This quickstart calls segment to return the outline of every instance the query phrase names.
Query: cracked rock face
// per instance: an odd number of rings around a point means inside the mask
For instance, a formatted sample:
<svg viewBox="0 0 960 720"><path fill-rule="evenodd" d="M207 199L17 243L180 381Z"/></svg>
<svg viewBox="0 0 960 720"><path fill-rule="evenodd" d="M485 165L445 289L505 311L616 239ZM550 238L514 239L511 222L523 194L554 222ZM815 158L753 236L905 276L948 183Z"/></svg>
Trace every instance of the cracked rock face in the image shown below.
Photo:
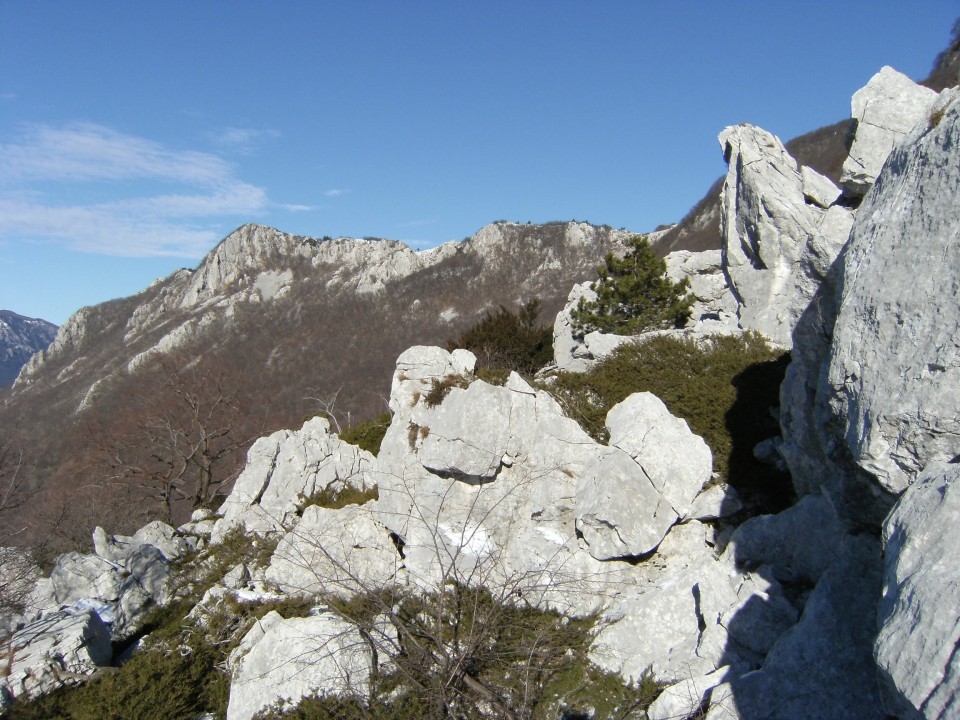
<svg viewBox="0 0 960 720"><path fill-rule="evenodd" d="M873 184L889 154L897 144L927 113L936 96L933 90L916 84L906 76L885 65L866 85L854 94L851 103L851 116L856 123L855 137L842 170L841 183L848 194L856 196L864 196Z"/></svg>
<svg viewBox="0 0 960 720"><path fill-rule="evenodd" d="M723 267L738 307L739 326L743 329L758 331L785 348L792 346L792 332L847 238L852 220L850 210L835 206L824 209L824 202L840 194L831 181L808 168L800 169L777 137L750 124L726 128L718 137L729 168L722 194Z"/></svg>
<svg viewBox="0 0 960 720"><path fill-rule="evenodd" d="M588 544L590 554L601 561L617 557L644 555L655 549L673 524L687 513L693 501L712 473L712 454L704 441L689 430L686 422L671 415L664 404L651 393L635 393L609 411L606 424L610 434L610 449L599 454L580 479L577 490L577 527Z"/></svg>
<svg viewBox="0 0 960 720"><path fill-rule="evenodd" d="M929 717L934 718L954 717L960 709L960 659L957 654L960 638L955 612L960 605L960 572L956 560L960 538L960 464L937 464L931 466L905 491L883 527L884 559L883 595L878 610L879 633L874 652L885 685L887 706L901 718Z"/></svg>
<svg viewBox="0 0 960 720"><path fill-rule="evenodd" d="M948 90L938 103L939 122L933 127L925 119L891 155L872 192L866 197L844 256L842 283L826 378L820 385L820 400L826 399L845 448L857 466L874 477L884 490L899 494L929 461L953 459L960 448L960 272L960 93Z"/></svg>
<svg viewBox="0 0 960 720"><path fill-rule="evenodd" d="M112 655L109 629L92 609L74 613L63 611L49 613L20 629L12 636L10 644L11 653L7 660L8 674L0 679L0 710L8 698L35 698L50 692L77 676L91 675L99 667L109 665Z"/></svg>
<svg viewBox="0 0 960 720"><path fill-rule="evenodd" d="M364 472L373 460L370 453L343 442L330 433L327 419L317 417L307 421L299 431L282 430L256 441L248 452L247 463L229 496L220 509L222 517L213 528L212 540L219 543L234 528L241 527L247 532L284 532L295 523L306 499L326 489L340 490L348 486L364 491Z"/></svg>

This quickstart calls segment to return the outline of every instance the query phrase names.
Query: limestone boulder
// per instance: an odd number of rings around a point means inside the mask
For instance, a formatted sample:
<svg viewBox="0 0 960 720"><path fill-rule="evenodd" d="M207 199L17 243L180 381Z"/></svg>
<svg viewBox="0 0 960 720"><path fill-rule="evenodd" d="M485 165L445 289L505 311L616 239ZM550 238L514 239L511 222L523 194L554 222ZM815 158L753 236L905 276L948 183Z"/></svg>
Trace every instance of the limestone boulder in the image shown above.
<svg viewBox="0 0 960 720"><path fill-rule="evenodd" d="M123 565L131 553L135 553L142 545L149 545L159 550L167 561L178 559L191 550L191 544L174 528L160 521L153 521L136 531L133 536L108 535L102 527L95 528L93 535L94 552L99 557L117 565Z"/></svg>
<svg viewBox="0 0 960 720"><path fill-rule="evenodd" d="M379 499L368 506L401 543L406 582L430 592L453 577L464 583L484 586L499 595L507 587L527 601L578 616L598 611L610 590L623 582L623 569L603 565L585 551L576 529L577 482L596 457L611 450L595 443L561 408L549 394L536 390L514 373L504 386L495 386L460 375L467 387L454 387L434 404L425 398L431 387L454 369L455 354L431 348L410 350L398 365L391 405L398 408L369 476L379 489ZM410 364L421 368L414 378L409 371ZM434 361L410 363L417 355Z"/></svg>
<svg viewBox="0 0 960 720"><path fill-rule="evenodd" d="M719 331L714 325L722 327L736 327L736 302L730 291L722 266L722 252L718 250L708 250L700 252L680 251L671 252L664 258L667 266L667 276L676 283L686 279L690 282L689 293L694 297L694 303L691 309L690 323L694 328L702 324L704 333L710 327L712 332Z"/></svg>
<svg viewBox="0 0 960 720"><path fill-rule="evenodd" d="M743 509L743 504L735 488L725 483L719 483L708 487L697 496L685 517L703 521L717 520L731 516Z"/></svg>
<svg viewBox="0 0 960 720"><path fill-rule="evenodd" d="M891 154L871 193L864 200L842 262L842 276L828 366L821 381L817 400L822 414L829 416L844 450L859 470L873 476L884 491L898 495L929 462L953 459L960 444L960 310L960 95L956 90L946 91L933 110L938 120L935 125L925 119Z"/></svg>
<svg viewBox="0 0 960 720"><path fill-rule="evenodd" d="M241 528L246 532L281 534L296 524L307 498L326 489L339 491L348 486L366 491L364 473L373 459L368 452L343 442L331 434L328 420L317 417L307 421L298 431L281 430L256 441L249 451L247 464L220 510L222 516L213 529L211 542L218 543L234 528Z"/></svg>
<svg viewBox="0 0 960 720"><path fill-rule="evenodd" d="M82 599L88 599L115 602L119 597L123 579L120 567L95 555L85 555L74 551L58 556L50 575L56 600L61 605L67 605Z"/></svg>
<svg viewBox="0 0 960 720"><path fill-rule="evenodd" d="M577 488L577 527L594 557L601 560L619 557L643 555L653 551L674 523L688 512L693 501L711 475L713 455L703 440L691 432L685 422L671 415L662 402L650 393L635 393L610 410L605 421L610 434L609 450L599 454L580 479Z"/></svg>
<svg viewBox="0 0 960 720"><path fill-rule="evenodd" d="M366 506L351 505L337 510L315 506L307 507L300 522L284 536L273 554L266 572L266 579L286 593L312 596L322 592L348 597L356 593L375 591L397 580L397 574L401 571L402 559L388 529L376 519L376 514Z"/></svg>
<svg viewBox="0 0 960 720"><path fill-rule="evenodd" d="M960 710L960 662L955 652L960 642L960 573L956 560L960 538L960 465L936 463L930 466L903 494L884 524L883 533L884 559L883 590L878 609L879 632L874 651L884 684L888 709L901 718L943 718L955 716Z"/></svg>
<svg viewBox="0 0 960 720"><path fill-rule="evenodd" d="M36 698L68 684L72 684L96 672L98 667L110 665L112 657L110 630L93 610L74 613L62 611L49 613L20 629L10 638L9 651L5 661L6 673L0 677L0 709L8 701Z"/></svg>
<svg viewBox="0 0 960 720"><path fill-rule="evenodd" d="M358 628L330 612L320 612L310 617L287 619L272 611L253 626L230 656L232 675L226 720L249 720L262 711L276 706L294 707L305 697L349 694L362 698L368 697L370 680L374 659L370 647ZM396 651L395 642L389 633L389 623L381 630L376 629L368 635L383 650L389 645Z"/></svg>
<svg viewBox="0 0 960 720"><path fill-rule="evenodd" d="M723 244L723 267L732 293L738 305L738 322L741 329L758 331L781 346L790 347L795 325L819 287L827 270L847 239L851 212L838 206L823 207L833 193L828 180L807 169L800 169L779 139L767 132L747 124L727 128L718 136L729 169L723 186L721 227Z"/></svg>
<svg viewBox="0 0 960 720"><path fill-rule="evenodd" d="M847 193L856 196L865 196L879 174L886 159L896 145L926 115L937 94L933 90L916 84L909 78L890 67L886 66L871 78L867 85L854 94L851 103L851 116L855 122L855 136L841 173L841 183Z"/></svg>

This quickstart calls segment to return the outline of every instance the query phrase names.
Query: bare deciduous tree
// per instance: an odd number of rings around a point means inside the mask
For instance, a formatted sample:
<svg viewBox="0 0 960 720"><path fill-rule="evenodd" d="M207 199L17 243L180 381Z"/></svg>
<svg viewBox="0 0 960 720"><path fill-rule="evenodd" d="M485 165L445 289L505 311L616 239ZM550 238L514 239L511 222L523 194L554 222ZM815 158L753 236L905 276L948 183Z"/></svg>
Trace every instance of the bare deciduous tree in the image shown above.
<svg viewBox="0 0 960 720"><path fill-rule="evenodd" d="M233 478L237 463L231 461L254 439L243 416L247 409L237 388L224 371L193 366L183 368L173 359L164 359L151 374L161 389L151 388L151 394L136 398L128 410L127 429L118 435L104 439L102 461L107 470L105 480L134 482L159 502L163 519L169 522L175 502L189 500L193 508L210 504L219 487Z"/></svg>

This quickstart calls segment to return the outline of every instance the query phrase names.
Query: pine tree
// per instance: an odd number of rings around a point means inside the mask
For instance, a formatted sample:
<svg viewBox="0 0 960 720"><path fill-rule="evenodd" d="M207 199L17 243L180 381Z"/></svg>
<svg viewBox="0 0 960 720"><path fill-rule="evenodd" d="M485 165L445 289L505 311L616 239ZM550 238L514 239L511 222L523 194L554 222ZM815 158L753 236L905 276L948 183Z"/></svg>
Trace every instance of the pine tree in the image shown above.
<svg viewBox="0 0 960 720"><path fill-rule="evenodd" d="M621 259L609 253L605 259L605 266L598 269L599 278L592 286L598 297L591 302L582 297L579 304L572 314L575 333L580 336L593 331L626 335L634 335L651 330L683 326L690 314L693 299L687 292L689 285L688 278L674 283L666 274L666 262L656 255L646 237L638 235L628 239L628 253Z"/></svg>

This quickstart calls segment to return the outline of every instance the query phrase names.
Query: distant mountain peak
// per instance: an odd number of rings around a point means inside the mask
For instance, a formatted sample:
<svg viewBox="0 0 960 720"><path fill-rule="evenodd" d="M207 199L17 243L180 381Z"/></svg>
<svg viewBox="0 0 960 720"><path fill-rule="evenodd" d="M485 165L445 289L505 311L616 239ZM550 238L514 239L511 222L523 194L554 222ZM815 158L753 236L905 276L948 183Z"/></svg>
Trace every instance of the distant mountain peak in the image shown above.
<svg viewBox="0 0 960 720"><path fill-rule="evenodd" d="M58 326L45 320L23 316L8 310L0 310L0 387L7 386L15 380L21 369L33 354L48 347L57 334Z"/></svg>

